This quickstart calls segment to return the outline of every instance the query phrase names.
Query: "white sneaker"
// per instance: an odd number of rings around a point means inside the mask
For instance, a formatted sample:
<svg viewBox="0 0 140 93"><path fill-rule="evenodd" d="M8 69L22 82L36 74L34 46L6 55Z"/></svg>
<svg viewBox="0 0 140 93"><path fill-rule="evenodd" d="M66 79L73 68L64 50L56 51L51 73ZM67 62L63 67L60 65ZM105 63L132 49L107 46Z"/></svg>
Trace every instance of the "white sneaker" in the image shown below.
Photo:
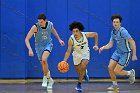
<svg viewBox="0 0 140 93"><path fill-rule="evenodd" d="M51 77L48 81L48 84L47 89L49 90L53 88L54 81Z"/></svg>
<svg viewBox="0 0 140 93"><path fill-rule="evenodd" d="M47 77L45 76L44 75L42 83L42 87L47 87Z"/></svg>
<svg viewBox="0 0 140 93"><path fill-rule="evenodd" d="M135 70L134 69L130 70L131 74L129 76L130 85L131 83L132 85L135 81Z"/></svg>
<svg viewBox="0 0 140 93"><path fill-rule="evenodd" d="M118 85L112 85L106 89L111 90L119 89Z"/></svg>

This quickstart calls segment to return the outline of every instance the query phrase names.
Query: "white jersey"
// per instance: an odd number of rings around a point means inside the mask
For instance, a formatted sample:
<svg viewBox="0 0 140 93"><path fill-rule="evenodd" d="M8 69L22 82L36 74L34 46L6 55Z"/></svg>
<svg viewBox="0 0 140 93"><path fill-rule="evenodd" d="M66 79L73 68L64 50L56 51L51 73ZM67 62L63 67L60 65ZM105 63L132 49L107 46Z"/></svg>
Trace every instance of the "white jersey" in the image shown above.
<svg viewBox="0 0 140 93"><path fill-rule="evenodd" d="M88 59L89 61L89 52L90 50L88 45L88 41L86 36L86 32L82 32L82 38L80 40L76 40L74 36L75 35L71 35L70 39L71 39L73 47L73 54L72 52L73 57L74 65L76 65L80 64L82 59Z"/></svg>

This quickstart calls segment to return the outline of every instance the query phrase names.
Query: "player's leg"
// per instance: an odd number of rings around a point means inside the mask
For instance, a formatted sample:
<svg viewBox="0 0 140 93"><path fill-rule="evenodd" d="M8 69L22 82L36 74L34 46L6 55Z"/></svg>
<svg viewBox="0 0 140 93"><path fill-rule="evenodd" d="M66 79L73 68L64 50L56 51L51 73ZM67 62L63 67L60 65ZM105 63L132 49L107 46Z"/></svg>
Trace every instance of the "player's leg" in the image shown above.
<svg viewBox="0 0 140 93"><path fill-rule="evenodd" d="M79 78L78 81L76 88L75 86L75 90L80 91L78 92L82 92L81 82L82 84L82 82ZM75 69L76 71L79 75L80 78L81 72L80 66L81 62L79 65L75 65Z"/></svg>
<svg viewBox="0 0 140 93"><path fill-rule="evenodd" d="M115 68L114 72L115 72L116 75L125 75L129 76L130 85L131 83L132 85L135 81L135 70L133 69L129 71L123 70L124 66L122 66L118 64Z"/></svg>
<svg viewBox="0 0 140 93"><path fill-rule="evenodd" d="M81 62L80 67L81 77L80 75L79 80L81 80L82 81L84 77L89 80L89 77L87 73L87 69L86 69L89 62L89 60L85 59L84 58Z"/></svg>
<svg viewBox="0 0 140 93"><path fill-rule="evenodd" d="M47 87L47 83L49 77L50 79L50 72L48 68L48 64L47 61L48 57L50 54L50 52L46 51L44 51L42 56L42 60L41 63L44 75L42 85L43 87Z"/></svg>
<svg viewBox="0 0 140 93"><path fill-rule="evenodd" d="M85 81L88 82L89 80L88 70L86 69L84 77Z"/></svg>
<svg viewBox="0 0 140 93"><path fill-rule="evenodd" d="M115 74L118 75L128 75L128 72L124 70L123 71L124 66L122 66L119 64L117 64L114 70Z"/></svg>
<svg viewBox="0 0 140 93"><path fill-rule="evenodd" d="M88 63L88 60L82 60L80 64L76 66L75 67L76 70L79 75L78 83L76 88L75 89L79 91L83 91L82 90L81 84L85 74L86 67Z"/></svg>
<svg viewBox="0 0 140 93"><path fill-rule="evenodd" d="M130 59L131 53L123 53L125 54L120 54L120 59L117 65L114 70L115 74L118 75L125 75L129 76L129 79L131 84L134 83L135 79L135 70L133 69L129 71L123 70L125 66L126 67L128 64Z"/></svg>
<svg viewBox="0 0 140 93"><path fill-rule="evenodd" d="M80 93L82 90L81 83L82 83L78 78L78 82L76 88L75 86L75 90L79 91ZM81 73L80 66L81 62L79 65L75 65L75 69L76 71L79 75L80 78Z"/></svg>
<svg viewBox="0 0 140 93"><path fill-rule="evenodd" d="M106 89L111 90L115 90L113 89L117 87L119 90L116 78L116 74L115 74L114 70L117 64L117 62L112 59L111 58L108 66L108 69L112 83L114 83L109 87Z"/></svg>
<svg viewBox="0 0 140 93"><path fill-rule="evenodd" d="M46 63L48 66L47 58L48 60L48 57L52 50L53 46L53 45L54 44L50 43L46 46L45 51L43 54L44 56L43 55L44 59L45 61L46 59ZM48 68L45 69L47 70L48 69L47 75L48 83L47 89L50 90L52 89L54 82L54 81L51 77L50 72Z"/></svg>
<svg viewBox="0 0 140 93"><path fill-rule="evenodd" d="M114 71L115 68L118 63L119 59L120 59L117 51L115 51L111 57L108 67L109 75L110 73L111 80L113 84L109 87L106 89L111 90L113 90L117 88L118 89L119 89L118 86L116 78L116 75Z"/></svg>
<svg viewBox="0 0 140 93"><path fill-rule="evenodd" d="M83 58L82 62L83 61L88 61L89 64L90 54L90 52L88 50L83 56L82 54L82 60ZM85 81L89 82L87 81L89 81L89 77L87 67L88 64L84 64L86 65L86 68L84 76ZM86 62L86 63L87 63L88 62Z"/></svg>

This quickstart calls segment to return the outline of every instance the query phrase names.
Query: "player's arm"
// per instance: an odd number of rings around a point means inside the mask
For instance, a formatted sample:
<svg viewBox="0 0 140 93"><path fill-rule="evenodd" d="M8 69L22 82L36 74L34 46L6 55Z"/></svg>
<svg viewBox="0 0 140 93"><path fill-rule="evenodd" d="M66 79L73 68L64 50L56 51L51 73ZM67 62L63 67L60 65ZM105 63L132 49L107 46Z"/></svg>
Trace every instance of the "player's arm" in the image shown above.
<svg viewBox="0 0 140 93"><path fill-rule="evenodd" d="M51 26L52 32L54 35L58 40L61 45L64 46L64 43L60 38L56 30L53 25L52 23Z"/></svg>
<svg viewBox="0 0 140 93"><path fill-rule="evenodd" d="M96 50L98 50L98 33L96 32L87 32L86 35L87 38L95 38L95 45L92 47Z"/></svg>
<svg viewBox="0 0 140 93"><path fill-rule="evenodd" d="M109 43L107 45L103 46L99 49L99 53L101 53L103 50L112 48L113 44L113 41L109 41Z"/></svg>
<svg viewBox="0 0 140 93"><path fill-rule="evenodd" d="M122 37L126 39L127 41L128 39L128 41L132 46L132 53L133 51L132 59L133 61L137 60L136 51L136 46L135 42L128 32L127 30L122 30Z"/></svg>
<svg viewBox="0 0 140 93"><path fill-rule="evenodd" d="M96 32L87 32L86 34L87 38L95 38L95 45L98 46L98 33Z"/></svg>
<svg viewBox="0 0 140 93"><path fill-rule="evenodd" d="M25 43L29 51L29 56L34 56L31 46L29 41L33 35L33 34L37 32L37 28L34 24L28 33L25 39Z"/></svg>
<svg viewBox="0 0 140 93"><path fill-rule="evenodd" d="M72 48L72 42L70 38L68 42L68 46L67 50L65 54L65 56L63 60L67 62L68 57L69 58Z"/></svg>
<svg viewBox="0 0 140 93"><path fill-rule="evenodd" d="M111 35L109 43L103 46L99 49L99 53L101 53L103 50L112 48L114 41L112 33L111 34Z"/></svg>
<svg viewBox="0 0 140 93"><path fill-rule="evenodd" d="M132 53L133 51L132 59L133 61L137 60L136 51L136 45L134 40L132 39L134 38L131 38L128 40L129 42L132 46Z"/></svg>
<svg viewBox="0 0 140 93"><path fill-rule="evenodd" d="M113 41L110 41L107 45L103 46L104 48L102 49L108 49L112 48L113 44Z"/></svg>

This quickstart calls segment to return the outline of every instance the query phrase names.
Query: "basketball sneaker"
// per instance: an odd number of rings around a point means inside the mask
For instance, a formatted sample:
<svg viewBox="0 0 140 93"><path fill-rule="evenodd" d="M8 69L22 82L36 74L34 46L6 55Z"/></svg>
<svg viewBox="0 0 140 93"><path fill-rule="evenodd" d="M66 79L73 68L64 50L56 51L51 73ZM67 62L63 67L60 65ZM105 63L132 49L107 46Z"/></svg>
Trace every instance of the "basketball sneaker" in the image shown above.
<svg viewBox="0 0 140 93"><path fill-rule="evenodd" d="M134 69L130 70L131 74L129 76L130 85L131 83L132 85L135 81L135 70Z"/></svg>
<svg viewBox="0 0 140 93"><path fill-rule="evenodd" d="M76 90L80 92L82 92L82 88L80 84L77 84L77 87L75 87L75 91Z"/></svg>
<svg viewBox="0 0 140 93"><path fill-rule="evenodd" d="M119 89L118 85L113 85L115 84L112 85L106 89L111 90Z"/></svg>
<svg viewBox="0 0 140 93"><path fill-rule="evenodd" d="M45 76L44 75L42 83L42 87L47 87L47 77Z"/></svg>
<svg viewBox="0 0 140 93"><path fill-rule="evenodd" d="M48 85L47 88L48 90L53 88L54 81L51 77L48 81Z"/></svg>
<svg viewBox="0 0 140 93"><path fill-rule="evenodd" d="M84 78L87 83L89 81L89 77L87 69L86 69Z"/></svg>

